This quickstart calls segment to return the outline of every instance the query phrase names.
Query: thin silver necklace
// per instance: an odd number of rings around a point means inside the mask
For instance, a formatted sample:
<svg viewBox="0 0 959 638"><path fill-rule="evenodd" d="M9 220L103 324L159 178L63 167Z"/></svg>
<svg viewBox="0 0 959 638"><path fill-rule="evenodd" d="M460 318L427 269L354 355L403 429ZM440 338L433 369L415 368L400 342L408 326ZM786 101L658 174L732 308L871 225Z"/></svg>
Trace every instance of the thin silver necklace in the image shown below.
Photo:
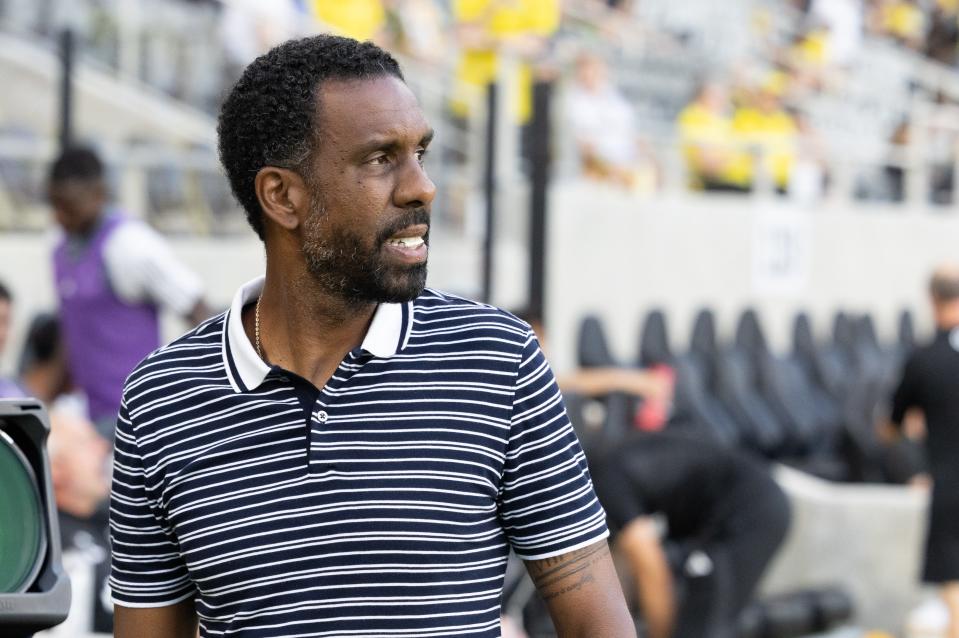
<svg viewBox="0 0 959 638"><path fill-rule="evenodd" d="M260 303L262 296L259 296L255 308L255 345L258 356L265 361L261 349L260 326Z"/></svg>

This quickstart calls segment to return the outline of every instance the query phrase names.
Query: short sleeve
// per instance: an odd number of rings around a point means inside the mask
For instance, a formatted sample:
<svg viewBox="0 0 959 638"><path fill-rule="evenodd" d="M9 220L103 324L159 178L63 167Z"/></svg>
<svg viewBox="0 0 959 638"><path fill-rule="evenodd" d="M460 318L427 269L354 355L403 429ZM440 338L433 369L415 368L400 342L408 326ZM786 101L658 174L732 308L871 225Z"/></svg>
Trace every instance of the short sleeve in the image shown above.
<svg viewBox="0 0 959 638"><path fill-rule="evenodd" d="M195 589L172 536L166 532L148 498L143 467L125 401L121 405L116 430L110 515L112 566L109 580L114 603L127 607L139 608L168 606L193 597Z"/></svg>
<svg viewBox="0 0 959 638"><path fill-rule="evenodd" d="M585 457L565 411L562 398L552 372L533 334L527 333L514 391L509 440L501 483L499 513L503 528L516 554L524 560L537 560L579 549L609 536L604 513L595 495Z"/></svg>
<svg viewBox="0 0 959 638"><path fill-rule="evenodd" d="M198 276L190 270L176 257L167 241L146 224L136 220L127 220L118 227L108 239L104 248L104 260L113 291L127 303L152 303L181 316L187 316L203 296L203 286Z"/></svg>

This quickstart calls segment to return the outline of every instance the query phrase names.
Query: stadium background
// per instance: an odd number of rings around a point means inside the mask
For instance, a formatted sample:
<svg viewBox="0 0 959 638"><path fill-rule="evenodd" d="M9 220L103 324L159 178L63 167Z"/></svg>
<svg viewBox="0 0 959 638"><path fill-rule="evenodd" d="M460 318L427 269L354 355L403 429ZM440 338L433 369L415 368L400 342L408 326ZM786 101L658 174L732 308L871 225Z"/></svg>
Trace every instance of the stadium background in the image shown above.
<svg viewBox="0 0 959 638"><path fill-rule="evenodd" d="M32 315L55 306L49 255L56 235L44 194L44 172L62 134L61 33L69 27L76 43L70 125L73 139L93 144L107 157L115 201L167 234L178 255L203 278L211 305L224 308L236 287L262 270L262 250L233 201L215 156L215 113L223 92L250 58L288 37L328 30L380 42L395 52L438 134L426 165L438 187L431 244L430 285L514 309L530 303L536 258L546 259L541 300L550 338L550 357L559 372L578 365L581 320L590 315L600 318L616 363L636 365L640 330L650 310L664 310L673 351L686 351L694 315L703 307L714 310L721 342L730 342L742 310L755 308L775 353L790 352L794 315L807 311L818 341L832 340L835 314L870 319L884 353L897 348L902 311L909 311L920 339L932 332L924 285L934 265L955 255L959 229L954 191L959 129L959 75L955 71L958 3L948 0L736 0L519 2L527 13L480 35L459 23L485 3L431 0L255 2L193 2L170 0L0 1L0 73L6 87L0 100L0 278L12 287L17 301L12 342L0 361L0 371L14 373L20 336ZM905 486L827 483L784 468L780 477L798 509L793 531L764 583L764 593L839 582L852 593L858 611L849 632L877 629L901 635L927 593L917 585L926 495ZM532 81L550 83L547 221L542 243L530 228L537 153L529 134ZM574 98L584 52L604 62L609 76L613 118L606 127L583 127ZM722 118L688 110L703 85L723 93ZM490 57L462 61L483 37L510 43ZM611 136L630 141L618 155L586 157ZM720 163L719 181L704 179L703 154ZM486 80L497 83L495 122L490 126ZM487 226L488 185L494 185L496 224ZM176 318L166 318L165 334L172 339L184 328ZM880 420L886 401L877 396L868 413Z"/></svg>

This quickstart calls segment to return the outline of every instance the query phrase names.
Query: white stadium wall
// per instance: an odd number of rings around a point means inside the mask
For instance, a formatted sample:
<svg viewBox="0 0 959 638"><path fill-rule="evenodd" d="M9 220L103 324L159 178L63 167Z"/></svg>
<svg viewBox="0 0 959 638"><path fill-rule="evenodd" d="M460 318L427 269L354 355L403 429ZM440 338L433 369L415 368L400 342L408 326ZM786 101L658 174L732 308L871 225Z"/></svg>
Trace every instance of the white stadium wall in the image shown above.
<svg viewBox="0 0 959 638"><path fill-rule="evenodd" d="M756 307L774 348L789 347L793 315L801 309L810 312L817 335L829 331L835 310L873 313L880 337L892 337L901 309L911 308L922 334L931 329L925 289L931 269L943 259L959 259L959 217L953 209L910 211L904 208L831 206L809 209L777 200L717 196L676 200L639 198L621 191L576 183L555 186L550 195L551 209L547 313L554 367L563 370L575 364L575 341L579 318L590 312L603 318L615 354L629 362L635 357L641 320L654 306L667 310L674 347L687 344L693 316L702 305L715 309L721 333L730 334L743 307Z"/></svg>

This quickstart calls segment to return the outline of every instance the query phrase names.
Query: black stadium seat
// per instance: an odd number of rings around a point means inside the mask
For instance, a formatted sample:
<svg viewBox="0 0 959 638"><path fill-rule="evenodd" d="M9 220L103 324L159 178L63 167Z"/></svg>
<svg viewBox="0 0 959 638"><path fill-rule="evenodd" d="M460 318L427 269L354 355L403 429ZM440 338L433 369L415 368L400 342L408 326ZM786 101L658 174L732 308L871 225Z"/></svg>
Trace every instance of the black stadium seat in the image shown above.
<svg viewBox="0 0 959 638"><path fill-rule="evenodd" d="M741 439L746 446L770 458L774 457L785 451L788 441L785 430L773 411L758 392L756 382L756 371L749 354L743 349L733 346L720 352L717 367L717 393L726 408L741 428Z"/></svg>
<svg viewBox="0 0 959 638"><path fill-rule="evenodd" d="M647 368L657 365L671 365L673 361L673 355L670 345L666 317L662 310L654 309L647 314L642 327L640 335L638 353L636 361L639 367Z"/></svg>
<svg viewBox="0 0 959 638"><path fill-rule="evenodd" d="M583 319L580 325L578 337L578 362L581 367L603 367L616 365L616 360L611 354L603 325L599 317L592 314Z"/></svg>

